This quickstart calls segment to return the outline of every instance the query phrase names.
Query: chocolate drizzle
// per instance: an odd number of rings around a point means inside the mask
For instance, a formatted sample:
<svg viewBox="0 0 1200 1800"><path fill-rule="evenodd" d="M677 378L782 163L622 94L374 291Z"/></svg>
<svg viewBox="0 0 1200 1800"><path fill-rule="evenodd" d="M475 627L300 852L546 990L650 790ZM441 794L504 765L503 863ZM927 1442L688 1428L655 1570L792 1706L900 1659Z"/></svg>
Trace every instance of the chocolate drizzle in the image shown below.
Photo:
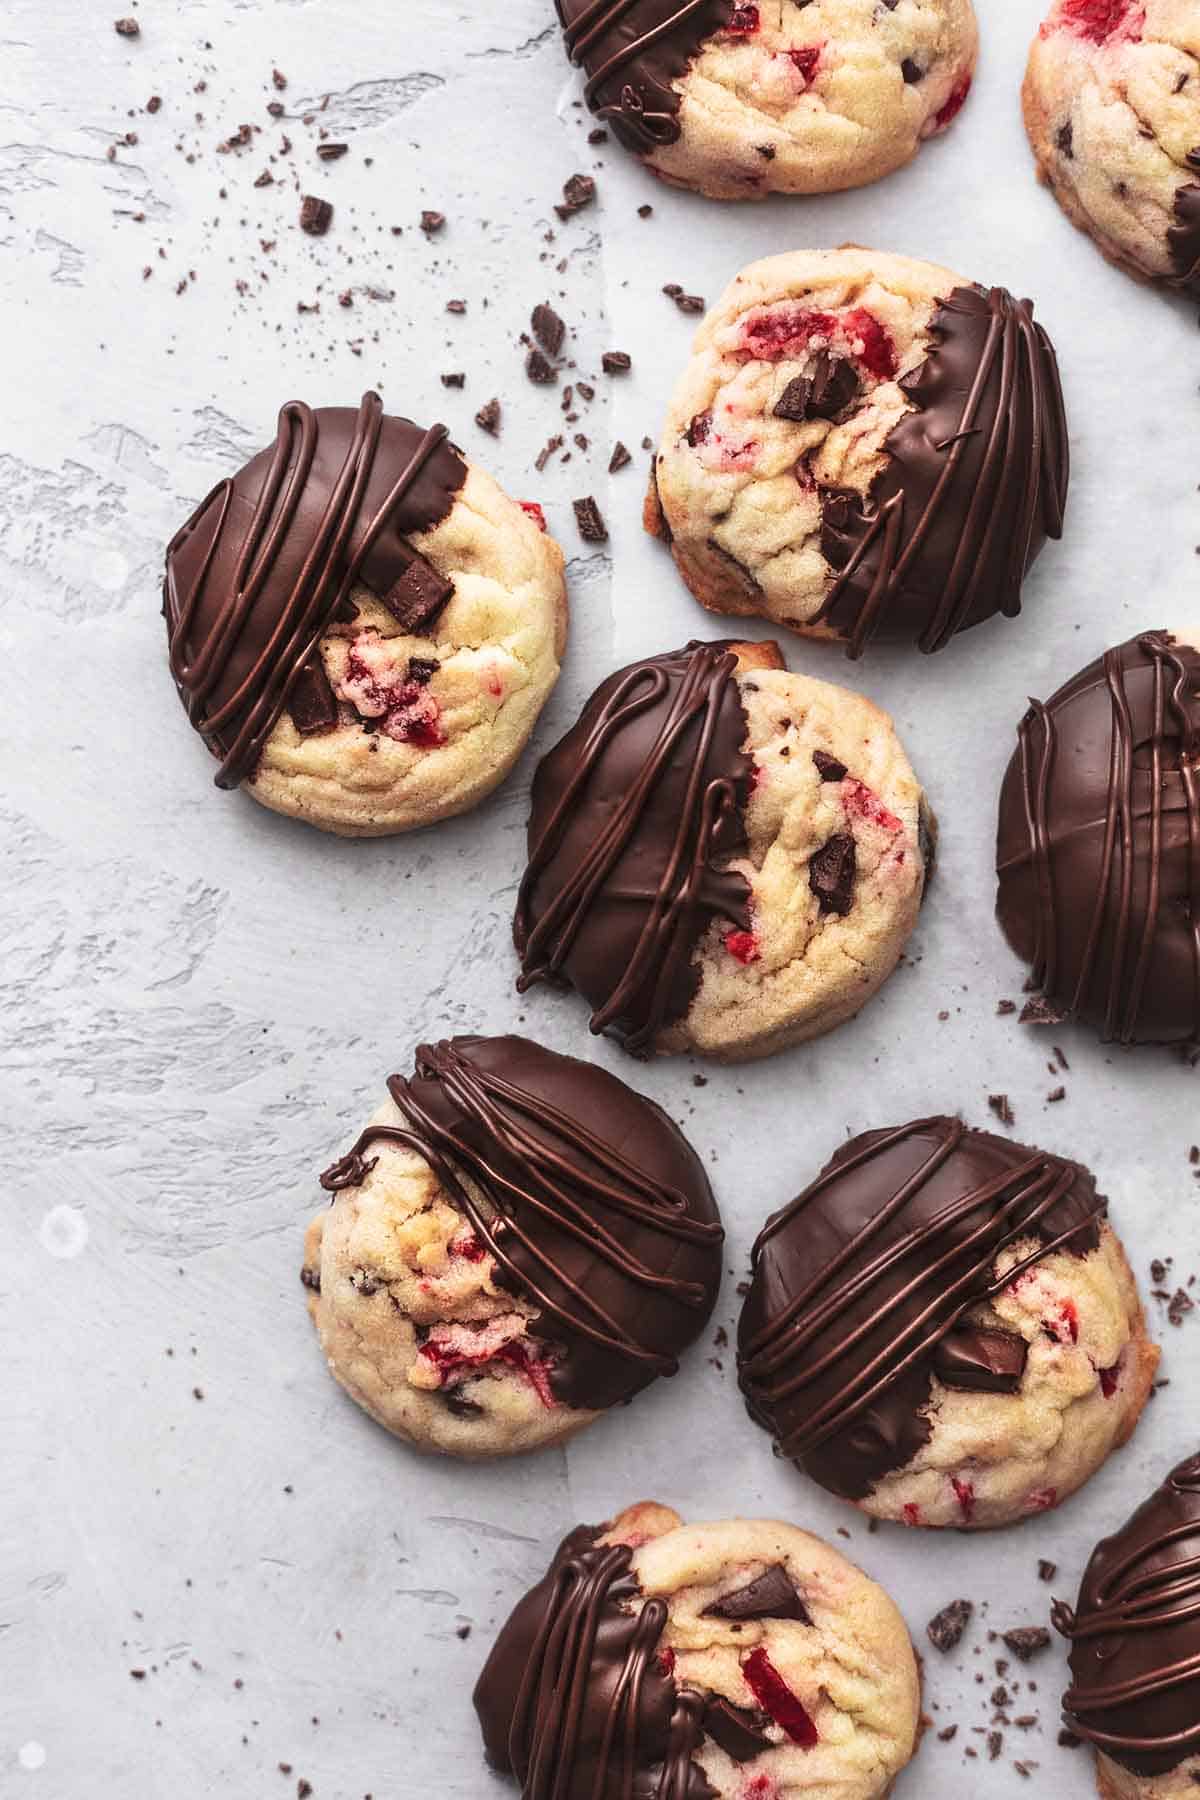
<svg viewBox="0 0 1200 1800"><path fill-rule="evenodd" d="M861 1500L884 1475L905 1467L930 1438L926 1409L935 1373L947 1385L977 1388L978 1328L970 1316L1054 1250L1082 1255L1096 1247L1105 1205L1083 1167L940 1117L858 1137L841 1149L810 1188L768 1222L753 1249L753 1276L739 1328L739 1374L750 1414L776 1437L780 1451L836 1495ZM996 1261L1010 1245L1037 1238L1001 1276ZM968 1379L957 1380L958 1365L967 1364Z"/></svg>
<svg viewBox="0 0 1200 1800"><path fill-rule="evenodd" d="M1058 691L1047 705L1034 700L1022 722L1001 795L997 853L999 922L1016 953L1032 965L1033 982L1060 1012L1087 1020L1109 1041L1187 1042L1200 1037L1200 653L1160 631L1148 633L1106 653Z"/></svg>
<svg viewBox="0 0 1200 1800"><path fill-rule="evenodd" d="M824 502L821 551L837 575L817 617L847 638L850 656L859 657L874 637L915 638L926 654L943 648L954 634L995 614L1018 615L1022 580L1047 538L1061 537L1069 473L1069 451L1056 356L1028 301L1018 301L1002 288L957 287L939 307L930 326L933 343L926 360L898 384L913 405L885 439L887 459L866 500L855 492L832 493Z"/></svg>
<svg viewBox="0 0 1200 1800"><path fill-rule="evenodd" d="M499 1636L473 1695L490 1766L521 1781L523 1800L717 1800L700 1767L692 1760L702 1735L703 1697L677 1687L657 1649L668 1616L661 1599L644 1600L631 1568L632 1552L626 1545L600 1546L595 1531L580 1529L563 1543L545 1579L519 1604Z"/></svg>
<svg viewBox="0 0 1200 1800"><path fill-rule="evenodd" d="M594 1411L631 1398L657 1376L676 1374L679 1354L703 1331L719 1291L723 1234L707 1179L696 1155L664 1112L602 1069L550 1052L522 1038L462 1038L418 1048L413 1078L392 1075L387 1086L407 1125L367 1127L350 1153L320 1178L331 1193L361 1183L369 1169L372 1146L397 1143L423 1156L498 1266L497 1282L538 1305L529 1331L546 1342L554 1395L567 1405Z"/></svg>
<svg viewBox="0 0 1200 1800"><path fill-rule="evenodd" d="M612 1029L634 1055L648 1052L662 1026L685 1015L700 982L692 954L703 931L714 917L748 930L749 884L723 863L746 847L743 820L753 764L741 748L748 729L734 673L738 660L726 642L702 643L633 664L609 677L593 694L576 725L543 759L534 778L528 837L529 861L518 898L513 938L522 957L521 991L544 978L573 986L592 1004L592 1032Z"/></svg>
<svg viewBox="0 0 1200 1800"><path fill-rule="evenodd" d="M189 717L221 762L216 785L231 788L252 775L271 731L288 706L301 732L329 729L338 714L317 647L334 620L348 618L352 586L363 582L396 610L409 630L430 622L452 591L405 538L445 519L466 477L465 465L440 424L423 432L408 420L385 416L379 395L368 392L357 409L312 409L297 401L281 408L275 445L213 489L168 546L164 591L171 669Z"/></svg>
<svg viewBox="0 0 1200 1800"><path fill-rule="evenodd" d="M1174 202L1175 224L1168 229L1167 237L1172 263L1177 273L1172 284L1192 296L1200 297L1200 183L1187 183L1177 190ZM1190 170L1200 172L1200 148L1189 153L1186 160Z"/></svg>
<svg viewBox="0 0 1200 1800"><path fill-rule="evenodd" d="M568 55L586 71L585 101L594 114L610 123L620 143L643 156L678 139L680 94L674 84L682 79L705 40L728 25L734 11L733 0L555 0Z"/></svg>
<svg viewBox="0 0 1200 1800"><path fill-rule="evenodd" d="M1085 1571L1076 1611L1056 1602L1053 1617L1056 1628L1073 1640L1070 1661L1073 1683L1064 1697L1064 1717L1071 1730L1113 1760L1142 1777L1161 1776L1200 1751L1200 1455L1181 1464L1116 1534L1099 1543Z"/></svg>

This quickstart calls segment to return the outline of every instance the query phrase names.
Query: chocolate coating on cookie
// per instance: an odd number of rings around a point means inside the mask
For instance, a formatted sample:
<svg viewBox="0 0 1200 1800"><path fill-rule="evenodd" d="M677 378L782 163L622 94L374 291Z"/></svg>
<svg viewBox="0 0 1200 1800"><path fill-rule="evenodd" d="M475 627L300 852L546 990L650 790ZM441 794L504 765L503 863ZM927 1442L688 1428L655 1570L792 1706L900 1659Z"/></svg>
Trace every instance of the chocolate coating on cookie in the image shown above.
<svg viewBox="0 0 1200 1800"><path fill-rule="evenodd" d="M392 1076L387 1086L407 1124L368 1126L351 1152L321 1178L331 1192L362 1182L373 1146L393 1142L418 1151L468 1219L480 1243L497 1264L496 1283L539 1306L528 1330L544 1341L554 1397L573 1408L597 1411L633 1397L657 1376L675 1374L680 1353L703 1331L719 1293L723 1234L709 1182L695 1153L665 1112L606 1071L513 1036L497 1038L464 1037L418 1048L413 1077Z"/></svg>
<svg viewBox="0 0 1200 1800"><path fill-rule="evenodd" d="M1181 186L1176 192L1174 204L1175 224L1168 229L1167 237L1172 264L1176 272L1175 285L1191 296L1200 297L1200 184L1191 183ZM1200 172L1200 148L1189 153L1186 160L1190 169Z"/></svg>
<svg viewBox="0 0 1200 1800"><path fill-rule="evenodd" d="M1098 1028L1106 1042L1188 1042L1200 1037L1200 652L1160 631L1134 638L1088 666L1045 704L1034 701L1022 721L1001 794L997 851L999 921L1014 951L1032 966L1033 980L1059 1016L1075 1016Z"/></svg>
<svg viewBox="0 0 1200 1800"><path fill-rule="evenodd" d="M749 797L753 764L742 748L748 728L734 674L738 660L726 642L700 643L630 665L606 679L588 701L578 722L543 759L534 778L528 836L529 861L518 899L513 938L523 961L519 989L546 978L572 986L593 1005L592 1031L612 1030L635 1055L649 1050L660 1027L684 1016L700 984L692 955L706 926L719 916L740 929L749 928L749 884L723 863L745 849L744 810Z"/></svg>
<svg viewBox="0 0 1200 1800"><path fill-rule="evenodd" d="M1064 1717L1071 1730L1118 1764L1147 1779L1163 1775L1200 1751L1200 1455L1180 1464L1119 1531L1096 1546L1085 1572L1076 1609L1057 1603L1053 1613L1055 1626L1073 1641L1070 1658L1072 1684L1064 1698Z"/></svg>
<svg viewBox="0 0 1200 1800"><path fill-rule="evenodd" d="M190 719L221 763L216 784L231 788L253 774L266 741L286 707L301 733L331 729L339 716L317 646L335 619L352 617L351 588L362 582L390 607L407 629L424 633L452 594L452 588L405 539L445 520L466 477L466 466L441 424L424 431L407 419L385 416L379 395L367 392L358 409L312 409L298 401L281 408L275 445L212 490L168 546L164 590L171 670Z"/></svg>
<svg viewBox="0 0 1200 1800"><path fill-rule="evenodd" d="M641 155L679 139L679 95L673 84L683 77L706 39L729 24L734 11L734 0L555 0L570 60L582 66L586 74L585 99L591 111L610 124L620 143Z"/></svg>
<svg viewBox="0 0 1200 1800"><path fill-rule="evenodd" d="M955 288L933 315L929 356L898 384L913 405L885 439L887 458L865 500L856 492L835 493L824 502L821 551L837 576L817 618L837 629L857 657L874 637L915 639L925 653L942 649L954 634L998 613L1019 614L1021 582L1047 538L1060 538L1070 470L1067 434L1055 352L1028 301L1017 301L1005 289Z"/></svg>
<svg viewBox="0 0 1200 1800"><path fill-rule="evenodd" d="M702 1697L678 1689L665 1661L655 1654L668 1616L660 1599L642 1600L627 1545L600 1546L596 1530L581 1527L563 1542L546 1577L519 1604L498 1637L473 1694L490 1766L519 1780L525 1800L689 1800L715 1800L714 1792L693 1756L701 1738Z"/></svg>
<svg viewBox="0 0 1200 1800"><path fill-rule="evenodd" d="M1096 1248L1105 1205L1083 1167L965 1126L944 1116L863 1135L841 1148L812 1186L768 1222L754 1247L752 1280L739 1326L739 1376L751 1415L776 1438L779 1449L832 1493L862 1500L883 1477L907 1466L931 1437L926 1409L935 1375L946 1386L1014 1392L1024 1365L1018 1346L999 1330L982 1333L967 1315L1056 1249L1082 1255ZM1038 1244L1000 1278L994 1274L997 1256L1021 1238Z"/></svg>

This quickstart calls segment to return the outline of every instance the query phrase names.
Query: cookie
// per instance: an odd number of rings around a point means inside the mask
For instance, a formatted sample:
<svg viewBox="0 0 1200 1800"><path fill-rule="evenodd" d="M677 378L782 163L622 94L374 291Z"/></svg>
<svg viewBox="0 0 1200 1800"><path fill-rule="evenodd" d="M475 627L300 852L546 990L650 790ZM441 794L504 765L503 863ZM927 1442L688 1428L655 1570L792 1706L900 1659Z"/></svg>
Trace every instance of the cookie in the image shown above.
<svg viewBox="0 0 1200 1800"><path fill-rule="evenodd" d="M1180 1464L1155 1493L1112 1535L1096 1546L1084 1574L1076 1609L1056 1602L1053 1623L1072 1643L1070 1658L1072 1683L1064 1697L1063 1717L1071 1733L1096 1747L1099 1790L1110 1800L1186 1800L1200 1786L1200 1455Z"/></svg>
<svg viewBox="0 0 1200 1800"><path fill-rule="evenodd" d="M830 1030L857 1013L891 973L915 924L933 854L933 819L889 717L858 694L785 670L776 645L718 641L646 658L608 677L587 702L578 722L543 759L534 778L528 836L529 862L519 893L513 937L522 960L521 991L540 981L573 988L592 1006L592 1032L611 1031L634 1055L695 1051L732 1061L760 1057Z"/></svg>
<svg viewBox="0 0 1200 1800"><path fill-rule="evenodd" d="M192 724L218 760L217 786L243 788L265 806L343 836L377 836L406 831L467 810L511 771L557 678L567 625L562 553L527 513L456 449L441 424L424 431L409 420L385 415L378 394L367 393L358 409L312 409L297 401L281 408L275 445L210 492L168 547L164 592L171 670Z"/></svg>
<svg viewBox="0 0 1200 1800"><path fill-rule="evenodd" d="M1033 967L1031 986L1041 991L1026 1011L1039 1024L1078 1019L1097 1030L1104 1041L1190 1044L1200 1040L1200 644L1154 630L1107 651L1043 704L1034 700L1023 718L1001 793L997 848L998 920L1014 952Z"/></svg>
<svg viewBox="0 0 1200 1800"><path fill-rule="evenodd" d="M1024 120L1040 176L1074 224L1091 236L1107 257L1133 274L1200 297L1200 12L1190 0L1056 0L1032 47L1023 87Z"/></svg>
<svg viewBox="0 0 1200 1800"><path fill-rule="evenodd" d="M303 1273L312 1313L330 1369L348 1393L385 1428L422 1449L463 1457L496 1457L564 1441L615 1405L627 1402L658 1377L676 1374L681 1353L704 1331L720 1289L723 1233L707 1176L685 1137L662 1110L603 1069L512 1037L461 1037L417 1049L413 1077L391 1076L389 1096L350 1152L320 1178L334 1202L308 1229Z"/></svg>
<svg viewBox="0 0 1200 1800"><path fill-rule="evenodd" d="M775 1437L779 1452L825 1488L874 1517L914 1526L978 1529L1002 1525L1051 1509L1082 1485L1131 1433L1147 1400L1159 1354L1148 1338L1136 1284L1090 1173L1082 1166L940 1117L862 1135L842 1147L806 1192L768 1221L753 1250L753 1275L739 1327L739 1376L751 1415Z"/></svg>
<svg viewBox="0 0 1200 1800"><path fill-rule="evenodd" d="M632 1795L677 1800L788 1800L811 1793L846 1800L880 1800L916 1750L920 1691L915 1655L902 1618L888 1595L833 1547L788 1523L742 1519L687 1525L670 1509L645 1501L602 1528L579 1528L562 1544L544 1580L521 1601L502 1630L474 1692L488 1763L516 1779L526 1800L624 1800Z"/></svg>
<svg viewBox="0 0 1200 1800"><path fill-rule="evenodd" d="M646 506L646 529L668 541L682 577L701 604L717 612L763 616L805 635L840 642L856 658L877 638L937 651L956 633L995 615L1019 613L1022 580L1047 538L1061 536L1068 481L1068 444L1055 353L1031 306L998 287L986 290L929 263L849 246L770 257L743 270L701 326L667 414Z"/></svg>
<svg viewBox="0 0 1200 1800"><path fill-rule="evenodd" d="M773 192L815 194L863 186L911 161L923 140L946 129L967 99L977 58L978 34L971 0L761 0L757 5L717 0L556 0L568 55L584 69L586 102L617 138L666 182L720 199L760 199Z"/></svg>

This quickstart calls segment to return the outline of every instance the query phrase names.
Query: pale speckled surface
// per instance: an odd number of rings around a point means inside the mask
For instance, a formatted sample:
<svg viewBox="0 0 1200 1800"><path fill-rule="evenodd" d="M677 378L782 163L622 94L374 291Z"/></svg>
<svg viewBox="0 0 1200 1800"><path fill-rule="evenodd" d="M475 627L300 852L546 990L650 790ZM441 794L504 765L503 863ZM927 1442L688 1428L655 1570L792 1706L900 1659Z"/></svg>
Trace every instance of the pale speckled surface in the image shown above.
<svg viewBox="0 0 1200 1800"><path fill-rule="evenodd" d="M613 151L598 154L601 203L560 230L549 209L566 174L593 165L545 0L471 6L447 0L144 0L140 43L118 39L99 0L8 0L0 20L0 278L7 357L0 439L0 720L6 777L0 1116L8 1174L0 1297L6 1353L0 1481L0 1794L7 1800L259 1800L309 1781L318 1800L500 1800L478 1759L468 1693L493 1628L566 1526L653 1492L694 1516L775 1511L830 1534L893 1590L914 1628L959 1592L989 1601L997 1628L1045 1617L1036 1558L1054 1557L1070 1594L1088 1548L1194 1440L1200 1312L1167 1337L1169 1378L1136 1443L1062 1513L993 1539L868 1537L857 1518L775 1464L710 1355L561 1454L483 1470L419 1462L362 1419L321 1370L295 1274L318 1169L344 1145L421 1035L517 1023L629 1073L616 1051L588 1040L581 1007L542 994L517 1002L508 933L531 762L479 813L405 842L328 841L217 792L167 681L155 583L162 543L194 500L268 434L284 397L340 403L375 381L396 409L443 416L515 493L542 498L571 558L574 636L543 744L615 660L712 630L638 527L640 471L605 477L610 439L654 432L690 330L658 290L669 279L713 298L741 262L796 242L877 241L1034 294L1063 357L1077 468L1065 546L1046 551L1020 624L973 633L930 662L883 655L856 670L815 647L789 646L793 666L862 686L893 710L943 819L942 869L906 969L855 1026L766 1066L693 1078L684 1062L632 1073L689 1127L711 1166L731 1231L725 1325L756 1223L804 1183L842 1134L940 1107L984 1119L988 1092L1009 1092L1021 1134L1094 1160L1138 1269L1172 1251L1183 1279L1200 1266L1200 1189L1188 1166L1200 1076L1153 1052L1129 1058L1065 1031L1067 1101L1047 1108L1046 1043L993 1014L1021 980L991 921L990 845L996 788L1026 692L1046 692L1110 639L1200 615L1196 599L1195 316L1110 270L1035 185L1018 118L1017 87L1040 0L985 6L983 78L956 128L903 175L857 195L733 211L666 193ZM1047 1652L1011 1710L1041 1717L990 1764L980 1737L994 1676L980 1623L958 1657L926 1662L936 1724L959 1718L957 1743L930 1740L898 1795L1091 1793L1087 1758L1054 1747L1059 1651ZM529 465L556 420L556 397L525 384L514 339L547 296L575 326L582 369L611 346L634 354L634 376L600 383L586 426L600 451L536 478ZM283 161L274 187L253 188L275 133L225 157L214 146L245 119L264 123L272 65L287 72L289 111L332 92L324 121L354 148L339 164L316 165L310 130L288 120L305 186L335 200L336 228L321 244L300 236ZM578 544L568 501L594 489L613 524L612 558ZM491 392L509 401L498 446L470 422ZM335 304L346 283L395 287L395 301ZM422 205L451 217L433 244L413 228ZM442 393L438 371L466 368L466 393ZM252 245L277 237L265 284ZM327 272L320 315L296 315ZM1013 1772L1013 1755L1040 1763L1032 1785ZM155 91L163 112L128 118Z"/></svg>

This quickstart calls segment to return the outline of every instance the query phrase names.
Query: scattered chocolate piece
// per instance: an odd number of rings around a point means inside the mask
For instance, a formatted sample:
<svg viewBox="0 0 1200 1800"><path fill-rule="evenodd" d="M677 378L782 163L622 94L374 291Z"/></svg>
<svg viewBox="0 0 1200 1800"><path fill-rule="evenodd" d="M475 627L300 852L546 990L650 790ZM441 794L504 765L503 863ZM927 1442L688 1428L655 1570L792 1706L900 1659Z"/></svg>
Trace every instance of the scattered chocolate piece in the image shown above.
<svg viewBox="0 0 1200 1800"><path fill-rule="evenodd" d="M813 752L812 759L820 775L822 782L839 782L846 778L847 767L828 753L818 749Z"/></svg>
<svg viewBox="0 0 1200 1800"><path fill-rule="evenodd" d="M957 1724L952 1724L938 1732L938 1739L942 1742L950 1742L954 1740L957 1735L959 1728Z"/></svg>
<svg viewBox="0 0 1200 1800"><path fill-rule="evenodd" d="M446 307L447 312L457 316L461 316L467 312L467 303L459 299L453 299L447 302Z"/></svg>
<svg viewBox="0 0 1200 1800"><path fill-rule="evenodd" d="M440 378L443 386L449 388L462 389L465 385L465 373L461 372L442 373Z"/></svg>
<svg viewBox="0 0 1200 1800"><path fill-rule="evenodd" d="M540 348L533 346L529 351L526 359L525 370L528 379L535 385L552 385L557 383L558 375L554 366Z"/></svg>
<svg viewBox="0 0 1200 1800"><path fill-rule="evenodd" d="M1177 1327L1181 1325L1184 1317L1194 1309L1194 1303L1184 1289L1180 1287L1171 1298L1167 1310L1167 1316L1170 1324Z"/></svg>
<svg viewBox="0 0 1200 1800"><path fill-rule="evenodd" d="M555 206L555 211L561 220L565 221L592 203L596 194L596 185L593 178L584 174L573 174L563 186L563 201Z"/></svg>
<svg viewBox="0 0 1200 1800"><path fill-rule="evenodd" d="M1048 1092L1046 1098L1048 1103L1055 1103L1060 1102L1066 1098L1066 1089L1062 1085Z"/></svg>
<svg viewBox="0 0 1200 1800"><path fill-rule="evenodd" d="M852 908L857 866L855 839L848 832L833 835L810 859L808 875L810 888L818 900L821 911L846 916Z"/></svg>
<svg viewBox="0 0 1200 1800"><path fill-rule="evenodd" d="M1055 1025L1069 1021L1070 1014L1043 997L1035 996L1025 1003L1020 1014L1019 1022L1040 1025Z"/></svg>
<svg viewBox="0 0 1200 1800"><path fill-rule="evenodd" d="M483 430L493 436L499 436L501 417L501 404L497 398L493 398L482 406L475 416L475 422Z"/></svg>
<svg viewBox="0 0 1200 1800"><path fill-rule="evenodd" d="M574 500L573 505L579 532L585 542L600 543L607 541L608 533L603 517L593 496Z"/></svg>
<svg viewBox="0 0 1200 1800"><path fill-rule="evenodd" d="M646 219L652 216L654 210L652 205L648 203L644 203L638 207L637 213L640 218Z"/></svg>
<svg viewBox="0 0 1200 1800"><path fill-rule="evenodd" d="M1001 1731L992 1731L987 1734L987 1745L989 1760L997 1761L1003 1750L1003 1737Z"/></svg>
<svg viewBox="0 0 1200 1800"><path fill-rule="evenodd" d="M161 96L155 94L150 96L146 103L146 112L150 114L156 114L161 110L162 104Z"/></svg>
<svg viewBox="0 0 1200 1800"><path fill-rule="evenodd" d="M140 24L136 18L130 17L123 17L114 21L114 29L118 35L127 38L135 38L140 36Z"/></svg>
<svg viewBox="0 0 1200 1800"><path fill-rule="evenodd" d="M1005 1125L1012 1125L1015 1121L1015 1116L1007 1095L1002 1093L988 1096L988 1106L995 1116Z"/></svg>
<svg viewBox="0 0 1200 1800"><path fill-rule="evenodd" d="M596 127L589 132L587 140L588 144L593 146L602 144L607 142L609 135L606 129L602 127Z"/></svg>
<svg viewBox="0 0 1200 1800"><path fill-rule="evenodd" d="M1040 1580L1047 1583L1052 1582L1057 1572L1057 1563L1043 1559L1038 1560L1038 1575Z"/></svg>
<svg viewBox="0 0 1200 1800"><path fill-rule="evenodd" d="M618 440L613 449L608 468L609 473L616 473L631 463L632 457L626 446Z"/></svg>
<svg viewBox="0 0 1200 1800"><path fill-rule="evenodd" d="M812 1624L802 1600L786 1570L780 1565L776 1565L742 1587L721 1596L704 1610L703 1616L738 1622L768 1619L794 1620L806 1624Z"/></svg>
<svg viewBox="0 0 1200 1800"><path fill-rule="evenodd" d="M928 1622L926 1629L929 1640L935 1649L946 1654L959 1644L973 1615L975 1605L967 1599L958 1599L951 1602Z"/></svg>
<svg viewBox="0 0 1200 1800"><path fill-rule="evenodd" d="M549 356L557 357L561 351L566 332L565 323L549 304L543 303L534 307L531 317L531 326L537 341Z"/></svg>
<svg viewBox="0 0 1200 1800"><path fill-rule="evenodd" d="M309 235L322 236L326 234L332 221L333 213L332 204L326 200L312 195L302 197L299 219L301 229Z"/></svg>
<svg viewBox="0 0 1200 1800"><path fill-rule="evenodd" d="M1003 999L998 1002L996 1010L998 1016L1007 1016L1017 1012L1017 1007L1014 1001L1007 999Z"/></svg>
<svg viewBox="0 0 1200 1800"><path fill-rule="evenodd" d="M272 72L272 84L277 91L284 91L287 86L287 78L278 68L274 68Z"/></svg>
<svg viewBox="0 0 1200 1800"><path fill-rule="evenodd" d="M1022 1662L1026 1662L1050 1646L1051 1640L1050 1632L1045 1627L1022 1627L1003 1633L1002 1640L1005 1644Z"/></svg>
<svg viewBox="0 0 1200 1800"><path fill-rule="evenodd" d="M1058 1734L1056 1741L1059 1746L1073 1749L1079 1747L1082 1740L1067 1728L1061 1728Z"/></svg>
<svg viewBox="0 0 1200 1800"><path fill-rule="evenodd" d="M420 228L428 237L442 231L446 223L446 216L441 212L430 210L425 210L421 213Z"/></svg>
<svg viewBox="0 0 1200 1800"><path fill-rule="evenodd" d="M628 372L632 366L632 359L629 354L621 351L607 351L602 354L601 362L604 372L611 375Z"/></svg>
<svg viewBox="0 0 1200 1800"><path fill-rule="evenodd" d="M680 311L689 314L702 314L705 310L705 301L703 297L680 292L671 296Z"/></svg>
<svg viewBox="0 0 1200 1800"><path fill-rule="evenodd" d="M320 142L316 148L316 153L319 159L325 162L332 162L338 160L347 153L349 148L348 144L339 142Z"/></svg>

